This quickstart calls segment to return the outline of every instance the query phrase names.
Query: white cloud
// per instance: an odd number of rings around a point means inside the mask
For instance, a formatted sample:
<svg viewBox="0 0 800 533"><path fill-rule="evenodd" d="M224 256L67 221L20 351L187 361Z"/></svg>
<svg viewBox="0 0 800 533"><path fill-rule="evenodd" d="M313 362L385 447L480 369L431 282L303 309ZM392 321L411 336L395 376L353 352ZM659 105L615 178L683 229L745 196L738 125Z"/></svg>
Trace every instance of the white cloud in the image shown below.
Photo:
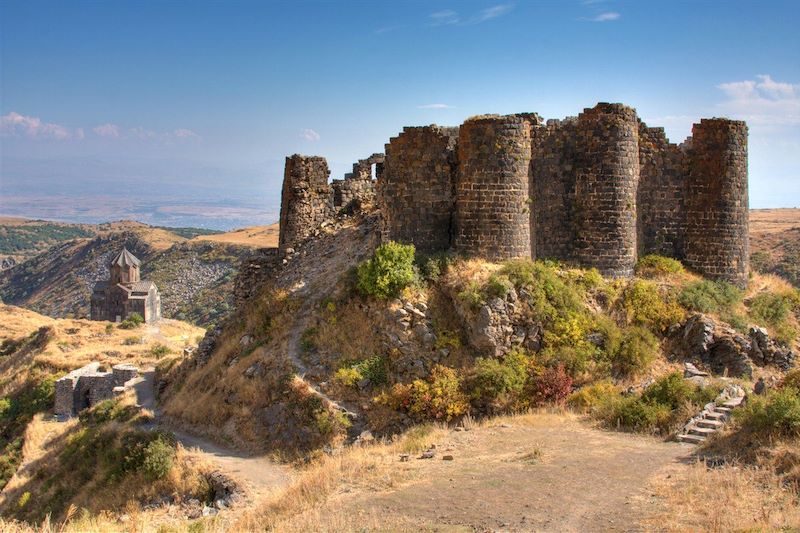
<svg viewBox="0 0 800 533"><path fill-rule="evenodd" d="M508 4L501 4L493 6L483 10L469 20L467 23L476 24L496 18L505 15L513 9L514 5L510 3Z"/></svg>
<svg viewBox="0 0 800 533"><path fill-rule="evenodd" d="M118 126L110 123L95 126L92 131L99 136L103 137L112 138L119 138L120 134L120 130Z"/></svg>
<svg viewBox="0 0 800 533"><path fill-rule="evenodd" d="M774 81L769 74L756 75L756 80L747 80L723 83L716 87L725 93L727 100L718 105L725 112L736 118L744 119L755 124L766 125L795 125L800 124L800 84Z"/></svg>
<svg viewBox="0 0 800 533"><path fill-rule="evenodd" d="M309 141L316 141L320 140L320 136L317 132L312 129L305 129L301 132L300 137Z"/></svg>
<svg viewBox="0 0 800 533"><path fill-rule="evenodd" d="M445 10L432 13L429 16L433 25L447 25L456 24L460 22L460 18L457 12L450 10Z"/></svg>
<svg viewBox="0 0 800 533"><path fill-rule="evenodd" d="M173 131L174 137L179 139L198 138L199 140L199 135L191 130L183 128L180 128Z"/></svg>
<svg viewBox="0 0 800 533"><path fill-rule="evenodd" d="M3 136L12 137L25 137L33 139L53 139L58 140L79 139L83 138L83 130L71 130L70 128L56 124L43 122L40 118L22 115L13 111L1 117L0 118L0 132Z"/></svg>
<svg viewBox="0 0 800 533"><path fill-rule="evenodd" d="M465 19L455 11L448 9L432 13L428 16L431 26L454 25L474 25L494 19L504 15L511 11L514 7L513 3L499 4L482 10Z"/></svg>
<svg viewBox="0 0 800 533"><path fill-rule="evenodd" d="M418 109L450 109L454 107L452 106L447 104L441 103L431 103L433 104L428 104L417 106Z"/></svg>
<svg viewBox="0 0 800 533"><path fill-rule="evenodd" d="M613 21L618 19L622 16L616 12L603 12L594 17L588 19L594 22L604 22Z"/></svg>

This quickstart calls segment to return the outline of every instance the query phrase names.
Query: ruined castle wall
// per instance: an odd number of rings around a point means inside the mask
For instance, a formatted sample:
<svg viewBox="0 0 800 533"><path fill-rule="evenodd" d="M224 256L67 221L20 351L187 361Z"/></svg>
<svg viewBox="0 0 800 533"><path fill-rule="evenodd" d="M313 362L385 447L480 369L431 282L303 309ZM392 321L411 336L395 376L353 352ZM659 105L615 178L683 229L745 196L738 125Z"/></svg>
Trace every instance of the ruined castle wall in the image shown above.
<svg viewBox="0 0 800 533"><path fill-rule="evenodd" d="M326 160L322 157L295 154L286 158L286 162L281 201L279 248L282 251L295 246L312 234L323 222L333 216L333 195L328 180L330 173Z"/></svg>
<svg viewBox="0 0 800 533"><path fill-rule="evenodd" d="M375 182L372 178L372 164L376 167L376 178L381 177L385 159L384 154L376 153L365 159L360 160L353 165L353 172L346 174L344 179L334 179L331 184L333 191L333 204L335 209L346 209L352 206L361 206L374 203L375 199Z"/></svg>
<svg viewBox="0 0 800 533"><path fill-rule="evenodd" d="M687 193L686 264L704 275L716 279L722 279L744 287L747 283L749 262L748 213L747 129L745 122L725 119L704 119L693 127L693 133L689 150L689 168Z"/></svg>
<svg viewBox="0 0 800 533"><path fill-rule="evenodd" d="M639 147L640 177L637 202L638 217L639 255L655 254L682 259L685 252L684 236L686 231L687 159L685 152L679 146L669 143L662 128L650 128L640 122L639 135Z"/></svg>
<svg viewBox="0 0 800 533"><path fill-rule="evenodd" d="M529 209L529 182L528 173L531 156L531 128L538 118L521 115L479 117L467 120L459 129L458 152L459 164L456 185L456 204L453 245L455 250L466 255L477 256L495 260L519 257L530 257L531 251Z"/></svg>
<svg viewBox="0 0 800 533"><path fill-rule="evenodd" d="M407 127L386 145L386 158L376 183L377 202L382 215L382 239L413 244L421 251L447 250L450 246L452 217L454 200L454 185L457 166L457 128L444 128L434 125L423 127Z"/></svg>
<svg viewBox="0 0 800 533"><path fill-rule="evenodd" d="M569 261L573 260L573 251L575 207L575 163L579 153L577 141L577 119L571 118L563 121L549 120L546 126L537 127L532 130L532 157L529 183L531 202L530 222L532 256L537 259L552 259Z"/></svg>
<svg viewBox="0 0 800 533"><path fill-rule="evenodd" d="M625 276L632 275L637 255L637 189L639 181L638 120L634 110L623 105L601 103L578 116L561 121L549 121L545 127L533 128L531 172L531 201L532 255L539 259L549 258L573 262L585 268L594 267L607 276Z"/></svg>
<svg viewBox="0 0 800 533"><path fill-rule="evenodd" d="M639 179L638 126L635 110L620 104L601 103L593 108L584 110L577 120L578 145L580 150L575 176L575 233L573 254L576 262L584 267L595 267L606 276L629 276L633 274L637 255L636 198Z"/></svg>

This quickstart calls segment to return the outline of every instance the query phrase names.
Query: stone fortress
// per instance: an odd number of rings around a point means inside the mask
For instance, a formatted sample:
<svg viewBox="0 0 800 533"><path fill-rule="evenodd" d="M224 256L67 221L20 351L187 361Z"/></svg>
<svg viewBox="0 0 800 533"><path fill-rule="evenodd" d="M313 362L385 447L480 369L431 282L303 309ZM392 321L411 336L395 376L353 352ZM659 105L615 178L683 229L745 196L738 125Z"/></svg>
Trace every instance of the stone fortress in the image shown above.
<svg viewBox="0 0 800 533"><path fill-rule="evenodd" d="M157 322L161 317L161 304L159 290L153 281L140 280L140 260L124 248L112 260L109 265L110 279L106 281L100 281L94 286L91 298L90 316L91 320L120 321L129 317L131 313L137 312L147 323Z"/></svg>
<svg viewBox="0 0 800 533"><path fill-rule="evenodd" d="M534 113L472 117L459 127L407 127L385 145L385 156L376 154L355 164L353 173L330 184L327 162L323 157L296 155L287 157L282 193L279 245L280 254L300 244L342 208L373 203L380 209L383 239L410 243L423 253L450 250L460 254L498 260L520 257L559 260L589 268L594 267L607 276L631 276L638 257L653 253L675 258L705 276L745 286L748 278L748 200L747 127L744 122L718 118L704 119L693 126L692 136L680 145L669 143L662 128L647 127L632 108L619 104L600 103L573 118L544 121Z"/></svg>
<svg viewBox="0 0 800 533"><path fill-rule="evenodd" d="M126 364L121 364L113 366L111 371L103 371L100 367L100 363L94 362L73 371L55 382L55 398L54 411L57 416L66 417L77 415L80 411L93 406L102 401L110 399L132 387L139 374L138 367Z"/></svg>

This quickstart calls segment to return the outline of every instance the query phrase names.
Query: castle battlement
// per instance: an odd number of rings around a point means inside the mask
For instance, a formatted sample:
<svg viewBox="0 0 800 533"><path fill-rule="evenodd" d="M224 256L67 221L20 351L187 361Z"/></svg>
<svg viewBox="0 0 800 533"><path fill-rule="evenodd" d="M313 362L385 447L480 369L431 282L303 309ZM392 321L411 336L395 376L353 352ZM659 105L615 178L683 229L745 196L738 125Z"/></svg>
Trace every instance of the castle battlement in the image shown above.
<svg viewBox="0 0 800 533"><path fill-rule="evenodd" d="M406 127L385 145L385 155L376 154L355 164L353 174L328 186L326 160L295 155L288 158L281 205L281 248L290 247L310 235L343 202L350 183L359 183L357 194L361 201L375 202L381 213L383 239L411 243L425 252L445 250L495 260L523 257L559 260L594 269L608 276L631 276L638 257L652 252L679 259L704 275L745 286L748 274L747 124L723 118L703 119L693 126L692 136L679 146L668 141L663 128L646 126L631 107L616 103L600 103L572 118L543 120L537 113L474 116L459 127L424 126ZM371 180L370 165L376 164L376 180Z"/></svg>

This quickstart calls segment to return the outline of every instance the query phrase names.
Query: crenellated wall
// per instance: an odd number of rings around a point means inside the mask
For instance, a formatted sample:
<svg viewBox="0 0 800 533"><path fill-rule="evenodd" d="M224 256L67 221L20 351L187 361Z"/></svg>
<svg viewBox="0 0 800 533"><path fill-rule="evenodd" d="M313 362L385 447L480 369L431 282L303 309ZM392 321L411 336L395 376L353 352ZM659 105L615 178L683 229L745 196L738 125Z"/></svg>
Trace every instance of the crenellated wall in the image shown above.
<svg viewBox="0 0 800 533"><path fill-rule="evenodd" d="M744 122L724 119L705 119L694 125L691 143L688 149L689 165L686 205L687 226L685 262L692 268L712 278L728 280L744 287L747 283L749 265L748 214L747 126Z"/></svg>
<svg viewBox="0 0 800 533"><path fill-rule="evenodd" d="M324 158L295 155L287 159L281 210L281 249L294 245L314 232L337 208L359 198L371 203L372 193L382 216L382 239L411 243L424 252L451 250L464 255L496 260L522 257L559 260L585 267L595 267L606 276L630 276L639 256L652 253L678 258L703 275L745 285L748 273L747 126L742 122L723 119L704 119L693 127L693 136L680 146L670 143L661 128L651 128L639 120L634 109L620 104L600 103L575 117L543 123L536 114L492 115L470 118L460 128L408 127L386 145L386 155L376 154L355 164L353 172L327 186L328 170ZM371 179L371 164L376 164L376 181Z"/></svg>
<svg viewBox="0 0 800 533"><path fill-rule="evenodd" d="M298 244L308 237L323 222L333 216L333 201L332 190L328 182L330 172L326 161L323 157L294 154L286 159L281 201L279 240L279 249L283 251Z"/></svg>
<svg viewBox="0 0 800 533"><path fill-rule="evenodd" d="M538 117L525 115L508 115L504 116L486 116L469 119L459 128L458 153L458 173L456 182L454 231L452 244L455 251L471 256L478 256L490 259L503 259L517 257L531 257L530 227L529 182L528 174L531 157L531 127L539 122Z"/></svg>
<svg viewBox="0 0 800 533"><path fill-rule="evenodd" d="M432 125L423 127L406 127L397 137L391 138L385 149L386 156L382 175L377 181L377 203L382 215L382 235L384 239L413 244L421 251L435 251L450 248L455 197L454 192L457 164L457 151L458 128L445 128Z"/></svg>

